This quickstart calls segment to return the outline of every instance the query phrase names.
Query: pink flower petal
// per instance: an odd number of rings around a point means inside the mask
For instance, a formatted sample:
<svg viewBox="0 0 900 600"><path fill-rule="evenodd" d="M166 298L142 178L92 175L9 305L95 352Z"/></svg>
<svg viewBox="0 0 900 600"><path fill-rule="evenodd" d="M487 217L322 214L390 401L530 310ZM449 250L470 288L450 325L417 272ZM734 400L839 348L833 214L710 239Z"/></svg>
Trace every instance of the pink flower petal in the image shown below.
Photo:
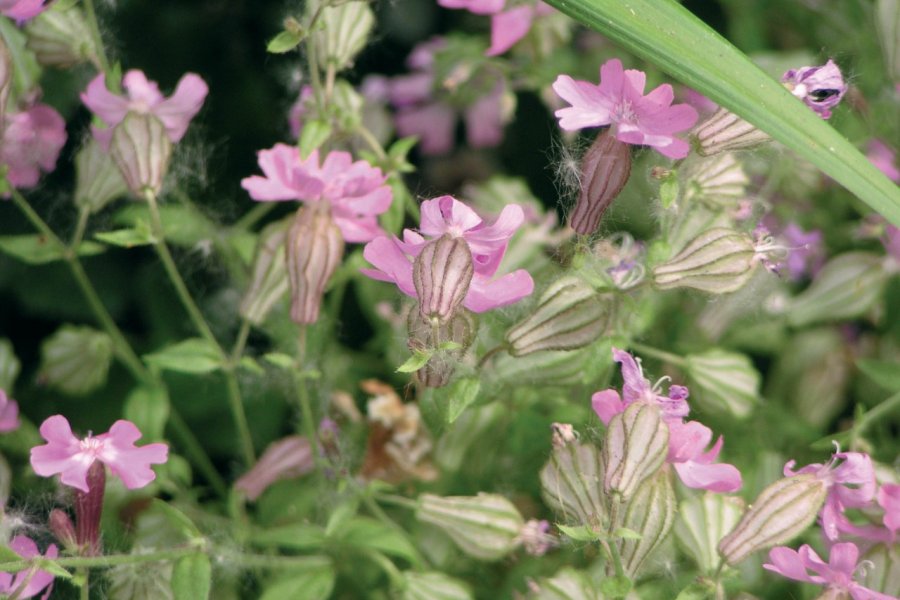
<svg viewBox="0 0 900 600"><path fill-rule="evenodd" d="M487 56L497 56L504 53L508 50L526 35L530 29L535 15L535 8L531 5L523 5L494 15L491 20L491 44L486 53Z"/></svg>
<svg viewBox="0 0 900 600"><path fill-rule="evenodd" d="M775 572L785 577L798 581L809 582L813 582L813 579L809 576L806 568L798 552L790 548L784 546L780 546L771 549L769 555L769 563L762 565L766 569Z"/></svg>
<svg viewBox="0 0 900 600"><path fill-rule="evenodd" d="M190 122L200 110L208 93L208 87L204 80L196 74L188 73L181 78L172 96L159 103L153 112L162 121L166 128L168 136L172 142L178 142L183 138Z"/></svg>
<svg viewBox="0 0 900 600"><path fill-rule="evenodd" d="M422 153L428 155L437 155L447 153L454 147L454 130L456 122L456 116L452 108L443 104L435 102L413 108L401 109L395 116L395 125L400 136L418 136L420 141L419 148Z"/></svg>
<svg viewBox="0 0 900 600"><path fill-rule="evenodd" d="M591 400L591 404L594 411L605 425L608 425L612 418L617 414L624 412L626 405L621 399L619 393L613 389L607 389L593 394Z"/></svg>
<svg viewBox="0 0 900 600"><path fill-rule="evenodd" d="M612 122L612 104L602 95L597 87L587 82L577 81L566 75L560 75L552 86L557 95L572 105L571 107L560 109L555 112L555 116L560 119L560 127L568 131L572 131L588 127L608 125Z"/></svg>
<svg viewBox="0 0 900 600"><path fill-rule="evenodd" d="M395 283L404 294L416 298L415 288L413 282L413 268L412 263L393 240L387 237L379 237L368 243L364 249L363 256L368 262L375 266L376 270L366 269L361 271L368 276L376 279Z"/></svg>
<svg viewBox="0 0 900 600"><path fill-rule="evenodd" d="M465 307L474 312L478 313L515 303L533 292L534 284L533 280L527 271L521 269L491 281L479 275L473 277L468 293L463 303Z"/></svg>

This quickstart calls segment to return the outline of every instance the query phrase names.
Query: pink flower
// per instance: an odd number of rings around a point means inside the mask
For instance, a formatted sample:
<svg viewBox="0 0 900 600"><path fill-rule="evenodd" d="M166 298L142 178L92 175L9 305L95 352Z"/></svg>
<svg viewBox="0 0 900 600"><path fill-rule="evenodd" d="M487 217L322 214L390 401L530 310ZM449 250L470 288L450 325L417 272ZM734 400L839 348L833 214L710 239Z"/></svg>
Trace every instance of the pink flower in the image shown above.
<svg viewBox="0 0 900 600"><path fill-rule="evenodd" d="M883 174L896 183L900 183L900 169L898 169L896 152L880 140L874 139L869 142L867 149L867 157L871 163L879 169Z"/></svg>
<svg viewBox="0 0 900 600"><path fill-rule="evenodd" d="M362 269L363 274L378 280L393 282L408 296L417 297L413 281L413 260L428 242L445 234L465 239L472 255L474 273L463 306L477 313L514 303L531 294L534 285L531 276L523 269L494 278L511 237L524 221L522 208L515 204L507 205L494 223L488 225L469 207L449 195L426 201L421 206L420 231L404 230L404 240L382 236L367 244L363 255L376 269Z"/></svg>
<svg viewBox="0 0 900 600"><path fill-rule="evenodd" d="M24 599L34 597L46 588L48 588L42 599L48 598L52 589L53 574L33 568L18 572L14 575L6 572L0 573L0 593L6 597L15 593L15 597ZM9 542L8 547L24 559L28 559L42 556L35 542L27 536L18 535ZM56 544L51 544L43 556L50 559L55 559L58 555L58 550Z"/></svg>
<svg viewBox="0 0 900 600"><path fill-rule="evenodd" d="M0 0L0 13L12 19L16 20L19 24L36 16L45 10L47 7L42 0Z"/></svg>
<svg viewBox="0 0 900 600"><path fill-rule="evenodd" d="M158 118L164 125L169 139L174 143L182 139L192 118L198 113L208 92L208 87L202 78L190 72L181 78L173 94L167 98L160 92L157 83L148 80L143 72L138 70L129 70L123 78L124 96L114 94L107 89L104 74L98 74L89 84L81 96L82 101L107 125L107 129L92 128L93 136L107 149L112 136L112 128L122 121L128 112L151 114Z"/></svg>
<svg viewBox="0 0 900 600"><path fill-rule="evenodd" d="M31 187L38 183L41 171L50 172L54 170L58 156L67 138L64 120L55 109L43 104L37 104L21 112L5 115L5 121L0 142L0 164L8 166L7 179L14 188Z"/></svg>
<svg viewBox="0 0 900 600"><path fill-rule="evenodd" d="M9 398L4 390L0 388L0 433L9 432L15 430L21 425L18 417L19 409L17 403L13 400Z"/></svg>
<svg viewBox="0 0 900 600"><path fill-rule="evenodd" d="M784 546L776 547L771 550L769 556L770 563L764 564L763 567L790 579L827 586L827 593L822 597L837 598L841 594L848 594L854 600L892 600L893 596L880 593L865 587L854 581L854 574L858 567L859 550L854 543L835 543L830 550L829 562L825 563L808 544L801 546L799 552ZM810 576L809 570L816 574Z"/></svg>
<svg viewBox="0 0 900 600"><path fill-rule="evenodd" d="M637 70L623 70L622 63L617 59L611 59L600 67L600 85L574 80L567 75L560 75L553 84L554 91L573 106L558 110L554 113L560 120L560 128L570 131L591 127L611 125L617 139L625 143L651 146L665 156L675 159L685 158L689 151L689 144L672 134L689 129L698 119L698 112L688 104L672 104L674 94L671 84L660 85L647 95L643 95L646 79L645 73Z"/></svg>
<svg viewBox="0 0 900 600"><path fill-rule="evenodd" d="M38 475L46 477L61 473L61 482L84 492L89 492L87 481L88 470L95 461L99 460L121 479L127 488L134 489L144 487L156 478L149 464L161 464L167 461L168 448L165 444L155 443L138 448L133 444L141 437L141 433L133 423L123 420L116 421L108 433L88 437L80 440L73 435L67 419L61 415L54 415L45 420L40 427L40 434L49 443L31 449L31 465Z"/></svg>
<svg viewBox="0 0 900 600"><path fill-rule="evenodd" d="M486 56L496 56L504 53L527 34L537 16L542 16L553 12L552 7L540 1L521 4L504 11L505 0L438 0L438 4L446 8L455 9L464 9L475 14L484 15L492 15L491 30L491 46L486 52Z"/></svg>
<svg viewBox="0 0 900 600"><path fill-rule="evenodd" d="M392 193L381 170L363 161L353 161L349 153L341 151L331 151L320 166L318 151L313 151L307 159L302 160L297 147L277 143L272 149L259 151L258 160L265 177L253 176L243 179L241 184L254 200L263 201L299 200L311 203L326 202L330 205L332 217L347 242L363 242L371 240L382 233L376 217L390 208Z"/></svg>
<svg viewBox="0 0 900 600"><path fill-rule="evenodd" d="M297 436L289 436L270 445L252 468L238 479L234 485L235 489L243 491L249 500L254 501L271 485L279 480L299 477L309 472L314 468L314 464L311 445L305 437Z"/></svg>
<svg viewBox="0 0 900 600"><path fill-rule="evenodd" d="M807 66L789 70L783 74L782 80L794 96L801 100L824 119L830 118L832 108L838 104L846 92L848 87L844 81L839 67L830 58L824 66Z"/></svg>
<svg viewBox="0 0 900 600"><path fill-rule="evenodd" d="M856 525L842 514L838 514L837 527L842 534L848 534L872 541L893 544L897 539L897 534L900 529L900 485L887 483L881 486L876 495L876 501L883 511L882 523L883 527L872 525Z"/></svg>
<svg viewBox="0 0 900 600"><path fill-rule="evenodd" d="M823 234L817 230L805 231L795 223L791 222L783 230L780 235L784 240L790 252L785 262L789 277L796 281L808 275L814 276L821 268L825 260L823 244Z"/></svg>
<svg viewBox="0 0 900 600"><path fill-rule="evenodd" d="M834 454L832 460L825 464L812 464L793 472L795 461L789 461L784 468L785 477L812 472L820 480L825 482L829 489L828 494L820 516L823 533L828 540L837 540L839 536L839 523L843 518L844 510L848 508L862 508L869 504L875 494L876 484L873 466L870 458L867 454L852 452L839 452ZM842 461L837 467L838 461Z"/></svg>

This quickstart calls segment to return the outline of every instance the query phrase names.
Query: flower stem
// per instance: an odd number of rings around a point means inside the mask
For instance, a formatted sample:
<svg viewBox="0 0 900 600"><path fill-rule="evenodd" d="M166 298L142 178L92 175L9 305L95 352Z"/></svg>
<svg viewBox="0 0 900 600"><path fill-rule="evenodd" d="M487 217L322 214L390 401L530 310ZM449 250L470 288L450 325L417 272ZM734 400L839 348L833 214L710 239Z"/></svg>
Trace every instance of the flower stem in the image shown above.
<svg viewBox="0 0 900 600"><path fill-rule="evenodd" d="M324 458L319 450L318 437L306 379L302 375L302 369L305 361L306 349L307 325L299 325L297 363L294 370L295 378L295 384L302 414L303 427L312 449L313 458L317 471L321 472L325 469Z"/></svg>
<svg viewBox="0 0 900 600"><path fill-rule="evenodd" d="M852 432L852 439L854 440L862 435L865 430L875 422L879 422L882 418L900 407L900 391L880 403L865 413L854 426Z"/></svg>
<svg viewBox="0 0 900 600"><path fill-rule="evenodd" d="M277 203L273 202L259 202L232 225L232 229L245 230L249 230L259 221L275 208Z"/></svg>
<svg viewBox="0 0 900 600"><path fill-rule="evenodd" d="M683 357L648 346L633 341L630 345L631 349L642 354L682 367L686 366L686 361Z"/></svg>
<svg viewBox="0 0 900 600"><path fill-rule="evenodd" d="M493 356L502 351L507 350L508 346L504 343L496 346L490 350L485 353L481 358L477 364L476 369L480 369L484 367L489 359Z"/></svg>
<svg viewBox="0 0 900 600"><path fill-rule="evenodd" d="M96 46L97 53L95 66L105 74L110 74L110 64L106 54L102 38L100 31L93 0L84 0L84 7L92 37ZM118 81L112 84L118 86ZM117 92L117 89L113 89L112 92Z"/></svg>

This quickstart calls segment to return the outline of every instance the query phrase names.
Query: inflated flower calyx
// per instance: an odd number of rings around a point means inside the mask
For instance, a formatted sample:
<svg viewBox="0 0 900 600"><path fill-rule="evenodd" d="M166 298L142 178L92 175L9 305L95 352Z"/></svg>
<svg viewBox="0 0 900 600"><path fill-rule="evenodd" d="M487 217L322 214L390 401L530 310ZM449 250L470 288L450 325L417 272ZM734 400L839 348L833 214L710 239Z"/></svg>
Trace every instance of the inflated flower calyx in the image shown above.
<svg viewBox="0 0 900 600"><path fill-rule="evenodd" d="M97 141L92 137L82 149L75 156L76 178L76 184L74 199L77 206L88 208L92 213L96 213L112 201L127 194L128 187L119 170L109 153L105 152Z"/></svg>
<svg viewBox="0 0 900 600"><path fill-rule="evenodd" d="M322 8L323 0L307 3L307 12L311 16L320 10L319 19L322 27L317 27L311 37L316 47L316 55L323 70L331 69L340 71L352 65L355 58L365 46L375 23L375 15L367 2L353 0Z"/></svg>
<svg viewBox="0 0 900 600"><path fill-rule="evenodd" d="M552 508L561 522L577 525L604 526L607 516L606 493L603 487L603 476L600 452L595 446L589 444L569 443L560 444L556 443L549 460L540 473L542 496L547 504Z"/></svg>
<svg viewBox="0 0 900 600"><path fill-rule="evenodd" d="M713 348L705 352L685 356L685 364L694 394L694 401L709 410L729 413L738 418L743 418L749 415L760 400L759 390L762 377L746 355L717 348Z"/></svg>
<svg viewBox="0 0 900 600"><path fill-rule="evenodd" d="M584 379L586 366L592 357L592 353L586 349L581 350L561 351L552 350L532 353L521 357L515 357L509 354L501 354L495 359L493 371L495 379L499 382L513 382L518 385L524 383L544 385L559 385L579 382Z"/></svg>
<svg viewBox="0 0 900 600"><path fill-rule="evenodd" d="M474 267L471 252L467 243L464 239L446 234L425 245L413 263L413 282L419 302L418 309L423 318L445 323L453 316L465 298L474 274Z"/></svg>
<svg viewBox="0 0 900 600"><path fill-rule="evenodd" d="M670 260L653 268L653 282L660 289L690 288L712 293L726 293L738 290L750 279L759 262L758 251L751 237L744 233L725 228L715 228L702 233L688 242L686 246Z"/></svg>
<svg viewBox="0 0 900 600"><path fill-rule="evenodd" d="M719 554L731 565L736 565L752 553L788 542L808 528L814 521L827 496L828 490L827 483L812 474L801 474L780 479L763 490L742 518L734 530L721 540L718 546Z"/></svg>
<svg viewBox="0 0 900 600"><path fill-rule="evenodd" d="M422 351L431 353L428 362L417 371L417 378L425 387L441 387L447 384L455 369L455 365L460 361L473 342L477 328L477 322L473 314L464 309L458 309L447 322L443 323L424 318L419 310L414 308L410 311L407 319L408 333L408 347L414 351Z"/></svg>
<svg viewBox="0 0 900 600"><path fill-rule="evenodd" d="M751 149L771 140L767 134L724 108L720 109L705 121L699 125L693 133L696 151L702 156L710 156L724 152Z"/></svg>
<svg viewBox="0 0 900 600"><path fill-rule="evenodd" d="M129 112L121 122L114 127L110 149L110 154L130 190L136 197L143 198L147 192L157 196L161 188L171 156L172 144L161 121L151 114Z"/></svg>
<svg viewBox="0 0 900 600"><path fill-rule="evenodd" d="M506 338L509 345L509 352L514 356L522 356L543 350L570 350L583 347L598 339L607 329L611 311L610 303L603 300L587 283L576 277L563 277L550 286L544 293L533 313L508 331Z"/></svg>
<svg viewBox="0 0 900 600"><path fill-rule="evenodd" d="M340 230L332 218L329 207L324 204L313 206L302 206L297 212L294 222L288 231L286 243L286 263L291 292L291 319L298 324L311 324L318 320L320 306L325 289L332 275L339 265L344 252L344 241Z"/></svg>
<svg viewBox="0 0 900 600"><path fill-rule="evenodd" d="M514 550L520 543L519 536L524 523L524 519L514 505L504 497L493 494L480 493L476 496L460 496L442 497L430 494L421 495L415 517L421 521L435 525L445 532L463 552L478 559L491 561L500 559Z"/></svg>
<svg viewBox="0 0 900 600"><path fill-rule="evenodd" d="M287 273L285 244L287 239L287 232L291 219L289 218L269 225L261 232L253 264L251 280L240 306L240 314L251 323L258 326L263 322L271 309L287 292L289 288Z"/></svg>
<svg viewBox="0 0 900 600"><path fill-rule="evenodd" d="M693 162L687 171L684 196L687 201L698 201L715 208L725 208L736 207L739 201L745 198L750 180L742 165L732 153L725 153L711 158Z"/></svg>
<svg viewBox="0 0 900 600"><path fill-rule="evenodd" d="M745 503L741 498L717 493L708 492L680 502L674 528L675 536L680 545L693 559L703 573L713 573L720 561L716 547L718 543L726 533L732 530L744 513Z"/></svg>
<svg viewBox="0 0 900 600"><path fill-rule="evenodd" d="M624 412L617 414L610 420L602 449L601 457L604 489L621 502L628 502L634 495L641 483L655 474L665 461L668 451L669 429L660 416L659 407L645 402L636 402L627 407Z"/></svg>
<svg viewBox="0 0 900 600"><path fill-rule="evenodd" d="M404 575L405 585L400 597L403 600L471 600L473 596L470 587L464 582L437 571L422 572L406 571Z"/></svg>
<svg viewBox="0 0 900 600"><path fill-rule="evenodd" d="M81 9L76 6L61 8L56 5L45 11L29 22L26 27L27 38L26 47L35 54L39 64L64 68L71 67L83 62L93 62L99 69L98 49Z"/></svg>
<svg viewBox="0 0 900 600"><path fill-rule="evenodd" d="M599 134L582 159L579 196L575 206L569 217L569 225L579 234L590 235L595 232L605 211L626 185L631 171L631 157L628 145L618 140L608 129Z"/></svg>
<svg viewBox="0 0 900 600"><path fill-rule="evenodd" d="M674 523L677 503L669 470L658 470L654 476L644 481L628 504L622 523L623 527L640 534L640 539L623 538L617 541L623 568L630 577L635 577L646 559L667 537Z"/></svg>

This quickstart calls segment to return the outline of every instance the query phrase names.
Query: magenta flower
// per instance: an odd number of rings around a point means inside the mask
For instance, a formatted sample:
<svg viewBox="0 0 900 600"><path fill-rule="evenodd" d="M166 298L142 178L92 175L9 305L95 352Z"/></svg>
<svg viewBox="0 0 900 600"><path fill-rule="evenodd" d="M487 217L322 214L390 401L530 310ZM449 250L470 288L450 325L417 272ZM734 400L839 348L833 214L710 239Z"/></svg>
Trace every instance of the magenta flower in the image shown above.
<svg viewBox="0 0 900 600"><path fill-rule="evenodd" d="M455 9L464 9L475 14L492 16L491 27L491 47L484 53L488 56L496 56L506 52L529 32L536 17L552 13L554 9L543 2L531 2L518 5L504 11L505 0L438 0L438 4L446 8Z"/></svg>
<svg viewBox="0 0 900 600"><path fill-rule="evenodd" d="M687 104L672 105L674 94L671 84L662 84L644 97L646 74L637 70L623 70L621 60L611 59L600 67L600 85L573 79L567 75L559 75L553 85L554 92L573 106L558 110L554 113L560 120L560 127L568 131L610 125L617 139L625 143L650 146L669 158L678 159L686 157L690 148L687 142L673 135L691 128L699 118L696 109Z"/></svg>
<svg viewBox="0 0 900 600"><path fill-rule="evenodd" d="M301 159L298 147L276 144L272 149L258 151L258 162L265 176L253 176L243 179L241 184L254 200L263 201L299 200L309 203L326 202L330 205L332 217L347 242L366 242L382 234L376 217L390 208L392 193L381 170L364 161L353 161L349 153L341 151L330 151L320 167L318 150L314 151L305 160Z"/></svg>
<svg viewBox="0 0 900 600"><path fill-rule="evenodd" d="M32 598L48 587L43 599L48 598L52 589L53 575L46 571L38 570L34 567L14 574L4 572L0 573L0 593L4 598L12 596L15 592L15 598ZM24 559L28 559L43 556L50 559L55 559L58 555L58 547L52 543L47 549L46 554L41 555L35 542L27 536L19 535L9 541L8 547Z"/></svg>
<svg viewBox="0 0 900 600"><path fill-rule="evenodd" d="M900 169L897 165L897 156L894 150L879 140L874 139L869 142L867 149L867 157L871 163L879 169L883 174L896 183L900 183Z"/></svg>
<svg viewBox="0 0 900 600"><path fill-rule="evenodd" d="M406 228L403 240L382 236L367 244L363 255L376 269L362 269L363 274L381 281L393 282L408 296L417 297L413 279L413 261L429 241L447 234L467 241L475 270L462 305L472 311L478 313L514 303L531 294L534 286L531 276L523 269L494 278L511 237L524 221L523 210L516 204L507 205L494 223L488 225L469 207L449 195L422 202L420 227L418 233Z"/></svg>
<svg viewBox="0 0 900 600"><path fill-rule="evenodd" d="M279 480L299 477L313 470L314 464L311 446L307 438L299 436L288 436L270 445L252 468L238 479L234 485L235 489L242 491L250 501L255 501L270 486Z"/></svg>
<svg viewBox="0 0 900 600"><path fill-rule="evenodd" d="M657 405L664 420L679 419L688 415L690 409L686 399L690 393L686 387L678 385L670 386L668 396L663 396L660 391L664 378L653 385L644 377L640 363L630 353L613 347L612 352L614 361L620 364L624 382L621 398L616 390L610 389L595 393L592 397L592 408L607 426L614 415L623 412L633 402L644 402Z"/></svg>
<svg viewBox="0 0 900 600"><path fill-rule="evenodd" d="M784 475L788 477L793 475L811 473L828 486L828 494L820 515L823 533L828 540L835 541L839 536L839 523L843 518L844 509L853 508L862 508L870 503L875 494L876 486L875 474L871 460L867 454L854 452L837 452L827 464L811 464L796 471L792 470L795 464L792 459L784 466Z"/></svg>
<svg viewBox="0 0 900 600"><path fill-rule="evenodd" d="M0 0L0 13L12 19L16 20L19 24L32 18L44 11L47 7L42 0Z"/></svg>
<svg viewBox="0 0 900 600"><path fill-rule="evenodd" d="M0 433L10 432L16 429L21 425L18 417L19 409L17 403L13 400L9 398L4 390L0 388Z"/></svg>
<svg viewBox="0 0 900 600"><path fill-rule="evenodd" d="M157 477L149 465L166 463L168 455L168 446L161 443L150 444L139 448L133 444L141 437L141 433L133 423L125 420L116 421L108 433L88 437L80 440L73 435L67 419L61 415L54 415L45 420L40 427L40 434L49 443L31 449L31 465L38 475L46 477L61 474L61 482L86 493L90 491L87 482L88 471L95 460L100 460L131 489L142 488Z"/></svg>
<svg viewBox="0 0 900 600"><path fill-rule="evenodd" d="M32 187L38 183L41 171L50 172L54 170L60 152L67 138L64 120L55 109L43 104L37 104L21 112L5 115L0 146L0 165L6 165L8 169L6 177L10 184L16 188Z"/></svg>
<svg viewBox="0 0 900 600"><path fill-rule="evenodd" d="M180 141L185 134L190 121L200 110L208 92L208 87L202 78L190 72L181 78L173 94L167 98L161 93L156 82L149 81L143 72L138 70L129 70L123 78L124 96L114 94L107 89L104 74L98 74L90 83L80 97L85 105L107 125L107 129L92 128L93 136L107 149L112 136L112 128L122 121L128 112L154 115L164 124L169 139L174 143Z"/></svg>
<svg viewBox="0 0 900 600"><path fill-rule="evenodd" d="M824 66L807 66L789 70L783 74L782 80L794 96L801 100L824 119L830 118L832 109L840 102L847 90L847 86L843 79L840 69L830 58Z"/></svg>
<svg viewBox="0 0 900 600"><path fill-rule="evenodd" d="M898 539L897 534L900 529L900 485L887 483L880 487L875 497L876 501L883 511L882 522L884 526L868 525L856 525L840 513L837 519L837 527L842 534L848 534L872 541L892 544Z"/></svg>
<svg viewBox="0 0 900 600"><path fill-rule="evenodd" d="M770 563L764 564L764 568L793 580L826 586L826 593L820 597L835 598L848 596L854 600L892 600L894 597L871 590L854 581L854 574L858 567L859 550L854 543L835 543L830 550L829 562L825 563L808 544L801 546L799 552L784 546L776 547L771 550L769 556ZM810 576L809 571L815 573Z"/></svg>

